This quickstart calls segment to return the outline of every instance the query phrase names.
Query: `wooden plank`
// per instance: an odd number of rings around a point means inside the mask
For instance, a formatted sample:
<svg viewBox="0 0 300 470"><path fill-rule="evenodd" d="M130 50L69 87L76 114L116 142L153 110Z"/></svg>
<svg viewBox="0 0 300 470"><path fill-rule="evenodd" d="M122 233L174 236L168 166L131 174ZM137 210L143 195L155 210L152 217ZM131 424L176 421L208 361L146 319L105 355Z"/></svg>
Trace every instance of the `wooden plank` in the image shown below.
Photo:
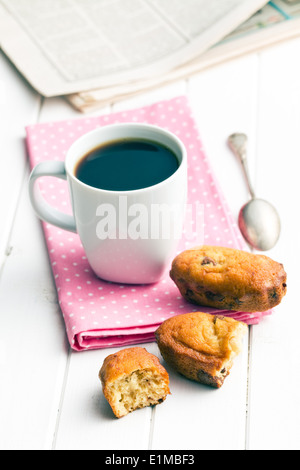
<svg viewBox="0 0 300 470"><path fill-rule="evenodd" d="M6 424L0 430L0 447L6 449L38 449L51 448L57 408L59 404L61 384L63 380L66 360L65 352L67 348L63 331L60 327L61 320L57 313L58 308L40 226L33 213L28 201L27 190L28 167L24 139L26 125L36 122L40 107L40 98L27 84L1 53L0 60L0 116L1 138L0 183L0 198L2 202L0 206L1 227L0 244L1 273L0 282L0 349L1 353L0 372L2 385L0 391L0 408L1 422Z"/></svg>
<svg viewBox="0 0 300 470"><path fill-rule="evenodd" d="M29 201L26 181L23 187L10 242L12 249L2 269L0 287L0 340L1 350L0 373L2 385L0 389L0 410L1 422L6 424L0 428L0 448L11 450L40 450L51 449L67 359L68 346L51 274L40 224L33 213Z"/></svg>
<svg viewBox="0 0 300 470"><path fill-rule="evenodd" d="M249 163L251 175L254 181L255 174L257 110L258 106L257 81L259 63L257 55L252 54L207 70L189 80L189 92L190 102L197 122L203 145L206 150L216 176L223 190L230 208L236 218L242 205L248 201L249 195L240 164L227 145L228 136L236 132L245 132L249 138Z"/></svg>
<svg viewBox="0 0 300 470"><path fill-rule="evenodd" d="M247 394L247 380L248 340L246 336L242 354L238 357L230 375L221 389L217 390L188 380L172 370L162 361L170 375L170 386L172 394L163 405L156 408L151 449L159 450L243 450L245 445L245 418Z"/></svg>
<svg viewBox="0 0 300 470"><path fill-rule="evenodd" d="M30 87L11 65L0 49L0 126L1 130L0 137L1 152L0 165L0 198L1 202L0 207L1 231L0 236L0 262L4 260L11 224L13 220L18 200L26 166L26 153L24 143L24 139L25 133L24 129L25 125L35 122L39 111L40 103L40 98Z"/></svg>
<svg viewBox="0 0 300 470"><path fill-rule="evenodd" d="M251 450L299 450L300 434L300 411L298 395L300 384L300 367L298 350L300 321L298 309L299 274L297 249L300 233L300 223L296 211L296 205L299 198L299 173L300 167L299 154L300 96L300 63L294 59L300 55L300 40L297 39L266 51L261 54L259 95L260 105L258 118L257 173L257 191L260 196L269 200L278 208L282 221L282 234L278 245L267 254L285 265L288 276L288 293L280 306L276 308L274 315L253 330L252 337L249 437L247 446Z"/></svg>
<svg viewBox="0 0 300 470"><path fill-rule="evenodd" d="M98 374L105 357L123 348L88 351L80 353L72 353L66 386L55 444L55 450L126 450L131 449L140 450L147 449L151 425L151 408L138 410L121 419L115 418L109 405L103 395Z"/></svg>

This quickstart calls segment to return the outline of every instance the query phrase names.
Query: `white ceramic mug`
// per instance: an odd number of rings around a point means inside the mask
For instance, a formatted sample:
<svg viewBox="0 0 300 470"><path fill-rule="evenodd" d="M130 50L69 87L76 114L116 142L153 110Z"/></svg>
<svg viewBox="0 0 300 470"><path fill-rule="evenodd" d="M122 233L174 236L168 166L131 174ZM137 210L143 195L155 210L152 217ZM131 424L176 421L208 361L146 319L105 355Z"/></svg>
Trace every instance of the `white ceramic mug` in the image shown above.
<svg viewBox="0 0 300 470"><path fill-rule="evenodd" d="M38 164L32 171L29 182L29 192L32 205L39 219L66 230L78 233L90 265L97 276L107 281L130 284L147 284L159 281L168 267L181 236L184 217L187 189L187 157L184 145L175 135L161 128L145 124L117 124L103 127L88 133L77 140L70 148L66 156L65 162L49 161ZM179 167L171 177L153 186L137 190L127 191L111 191L94 188L80 181L75 174L76 165L86 154L105 143L122 139L145 139L164 145L174 152L178 160ZM68 180L73 212L73 216L62 213L50 206L44 199L36 183L39 177L52 176Z"/></svg>

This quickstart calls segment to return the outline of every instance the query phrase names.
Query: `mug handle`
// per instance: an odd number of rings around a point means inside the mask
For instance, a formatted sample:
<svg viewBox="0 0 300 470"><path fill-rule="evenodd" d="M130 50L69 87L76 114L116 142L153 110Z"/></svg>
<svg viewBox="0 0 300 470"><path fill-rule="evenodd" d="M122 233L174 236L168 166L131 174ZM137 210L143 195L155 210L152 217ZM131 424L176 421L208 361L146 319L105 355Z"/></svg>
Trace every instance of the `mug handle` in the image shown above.
<svg viewBox="0 0 300 470"><path fill-rule="evenodd" d="M52 207L45 201L37 184L36 183L39 177L52 176L65 180L67 179L65 165L63 162L45 161L47 162L42 162L35 166L31 173L29 180L29 195L31 203L38 217L45 222L71 232L77 233L75 217L72 215L65 214Z"/></svg>

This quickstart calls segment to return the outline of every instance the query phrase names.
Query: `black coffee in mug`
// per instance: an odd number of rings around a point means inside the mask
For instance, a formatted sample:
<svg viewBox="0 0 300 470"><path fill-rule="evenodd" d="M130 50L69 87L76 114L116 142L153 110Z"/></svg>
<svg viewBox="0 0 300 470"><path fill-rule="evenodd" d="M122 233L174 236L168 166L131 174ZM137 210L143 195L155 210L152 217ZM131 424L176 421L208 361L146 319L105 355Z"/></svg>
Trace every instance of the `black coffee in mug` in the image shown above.
<svg viewBox="0 0 300 470"><path fill-rule="evenodd" d="M162 144L153 141L141 139L131 139L129 138L110 142L103 144L89 152L79 161L75 170L75 174L78 179L84 183L95 188L112 191L129 191L141 189L153 186L167 179L175 173L179 166L178 160L174 152L170 149Z"/></svg>

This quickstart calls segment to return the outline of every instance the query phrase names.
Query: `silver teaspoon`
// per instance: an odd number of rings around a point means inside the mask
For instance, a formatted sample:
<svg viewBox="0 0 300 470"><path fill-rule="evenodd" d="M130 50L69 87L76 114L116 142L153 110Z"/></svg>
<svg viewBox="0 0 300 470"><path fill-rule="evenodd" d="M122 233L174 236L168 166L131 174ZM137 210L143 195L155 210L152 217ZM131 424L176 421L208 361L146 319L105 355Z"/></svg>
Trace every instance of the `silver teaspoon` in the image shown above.
<svg viewBox="0 0 300 470"><path fill-rule="evenodd" d="M280 218L275 208L268 202L262 199L257 199L253 187L250 181L247 158L247 149L248 139L245 134L237 133L230 136L228 140L229 146L233 152L241 161L251 197L251 200L241 208L238 221L242 235L250 246L259 251L267 251L273 248L276 244L280 236L281 228Z"/></svg>

